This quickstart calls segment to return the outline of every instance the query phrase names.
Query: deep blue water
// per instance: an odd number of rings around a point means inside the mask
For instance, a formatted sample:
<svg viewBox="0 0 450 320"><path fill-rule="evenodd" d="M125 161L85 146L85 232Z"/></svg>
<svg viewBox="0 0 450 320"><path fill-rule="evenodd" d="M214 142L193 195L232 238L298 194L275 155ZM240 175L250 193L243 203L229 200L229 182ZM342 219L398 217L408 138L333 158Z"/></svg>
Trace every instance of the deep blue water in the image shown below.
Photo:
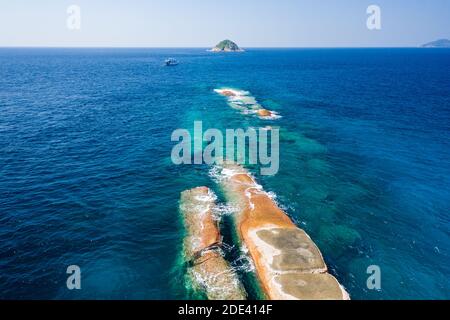
<svg viewBox="0 0 450 320"><path fill-rule="evenodd" d="M127 299L188 299L179 263L183 232L178 210L179 192L191 187L206 185L221 193L208 174L208 166L174 166L170 160L172 130L179 128L193 128L193 120L203 120L205 128L243 128L270 124L282 127L280 172L273 177L256 176L266 189L275 193L281 206L317 242L332 272L356 299L450 299L450 49L254 49L242 54L211 54L202 49L14 49L0 49L0 298ZM223 86L247 90L264 106L281 114L282 119L267 122L235 111L212 90ZM73 264L80 265L82 272L82 290L69 292L66 287L66 267ZM382 291L367 290L368 265L380 265ZM162 67L163 60L170 56L179 60L181 65L171 68Z"/></svg>

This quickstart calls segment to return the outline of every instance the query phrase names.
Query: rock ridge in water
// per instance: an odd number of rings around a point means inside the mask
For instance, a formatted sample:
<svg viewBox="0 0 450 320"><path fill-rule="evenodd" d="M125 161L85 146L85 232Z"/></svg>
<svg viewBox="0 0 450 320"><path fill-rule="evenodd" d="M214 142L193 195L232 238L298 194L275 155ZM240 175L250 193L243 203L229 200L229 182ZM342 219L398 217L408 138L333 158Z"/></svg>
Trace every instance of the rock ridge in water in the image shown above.
<svg viewBox="0 0 450 320"><path fill-rule="evenodd" d="M225 163L219 180L227 198L238 210L235 220L238 234L253 260L261 286L267 297L276 300L349 300L349 295L334 277L327 272L327 268L320 251L316 245L306 233L295 225L292 221L278 206L274 201L242 166L231 163Z"/></svg>
<svg viewBox="0 0 450 320"><path fill-rule="evenodd" d="M221 254L220 248L222 242L217 220L214 216L213 211L215 204L216 196L208 187L200 187L182 192L180 206L180 210L184 219L186 234L184 241L184 253L188 269L188 275L194 289L205 293L208 299L213 300L242 300L246 299L245 291L237 275Z"/></svg>

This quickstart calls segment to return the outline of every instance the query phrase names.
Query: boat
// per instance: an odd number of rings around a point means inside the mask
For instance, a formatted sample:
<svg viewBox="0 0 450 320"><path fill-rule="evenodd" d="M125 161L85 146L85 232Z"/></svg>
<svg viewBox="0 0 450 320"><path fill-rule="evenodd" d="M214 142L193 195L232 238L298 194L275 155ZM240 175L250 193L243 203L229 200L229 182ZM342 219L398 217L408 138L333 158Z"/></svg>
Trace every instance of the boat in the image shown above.
<svg viewBox="0 0 450 320"><path fill-rule="evenodd" d="M179 63L176 59L172 58L169 58L165 60L165 65L168 66L175 66L179 64Z"/></svg>

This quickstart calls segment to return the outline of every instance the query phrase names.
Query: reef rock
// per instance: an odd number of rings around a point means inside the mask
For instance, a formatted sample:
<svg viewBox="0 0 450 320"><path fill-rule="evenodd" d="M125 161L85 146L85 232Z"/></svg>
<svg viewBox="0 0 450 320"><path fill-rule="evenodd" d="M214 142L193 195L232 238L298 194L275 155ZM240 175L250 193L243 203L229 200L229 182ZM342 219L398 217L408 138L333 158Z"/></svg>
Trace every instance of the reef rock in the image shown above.
<svg viewBox="0 0 450 320"><path fill-rule="evenodd" d="M349 295L333 276L329 274L321 253L309 236L301 229L297 227L255 180L243 167L232 163L225 163L223 167L220 182L228 199L239 209L235 217L237 230L239 236L248 249L254 263L261 286L268 298L278 300L336 300L349 299Z"/></svg>
<svg viewBox="0 0 450 320"><path fill-rule="evenodd" d="M189 277L195 289L203 291L210 300L242 300L246 299L245 291L237 275L220 253L222 242L217 220L214 216L213 212L216 197L212 191L206 187L200 187L186 191L181 194L180 210L183 216L186 232L186 236L184 242L184 253L188 269Z"/></svg>
<svg viewBox="0 0 450 320"><path fill-rule="evenodd" d="M272 116L272 114L269 110L263 109L259 109L257 112L259 116L264 117L268 117Z"/></svg>

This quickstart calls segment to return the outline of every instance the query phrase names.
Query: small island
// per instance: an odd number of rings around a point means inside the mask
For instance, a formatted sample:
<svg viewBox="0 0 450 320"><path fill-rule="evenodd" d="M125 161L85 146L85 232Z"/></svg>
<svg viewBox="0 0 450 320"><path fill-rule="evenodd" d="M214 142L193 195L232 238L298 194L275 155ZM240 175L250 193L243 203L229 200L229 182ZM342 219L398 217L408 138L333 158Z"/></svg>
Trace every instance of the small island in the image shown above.
<svg viewBox="0 0 450 320"><path fill-rule="evenodd" d="M423 48L450 48L450 40L448 39L441 39L422 45Z"/></svg>
<svg viewBox="0 0 450 320"><path fill-rule="evenodd" d="M209 51L214 52L243 52L244 50L240 48L239 47L237 44L230 40L223 40L213 48Z"/></svg>

